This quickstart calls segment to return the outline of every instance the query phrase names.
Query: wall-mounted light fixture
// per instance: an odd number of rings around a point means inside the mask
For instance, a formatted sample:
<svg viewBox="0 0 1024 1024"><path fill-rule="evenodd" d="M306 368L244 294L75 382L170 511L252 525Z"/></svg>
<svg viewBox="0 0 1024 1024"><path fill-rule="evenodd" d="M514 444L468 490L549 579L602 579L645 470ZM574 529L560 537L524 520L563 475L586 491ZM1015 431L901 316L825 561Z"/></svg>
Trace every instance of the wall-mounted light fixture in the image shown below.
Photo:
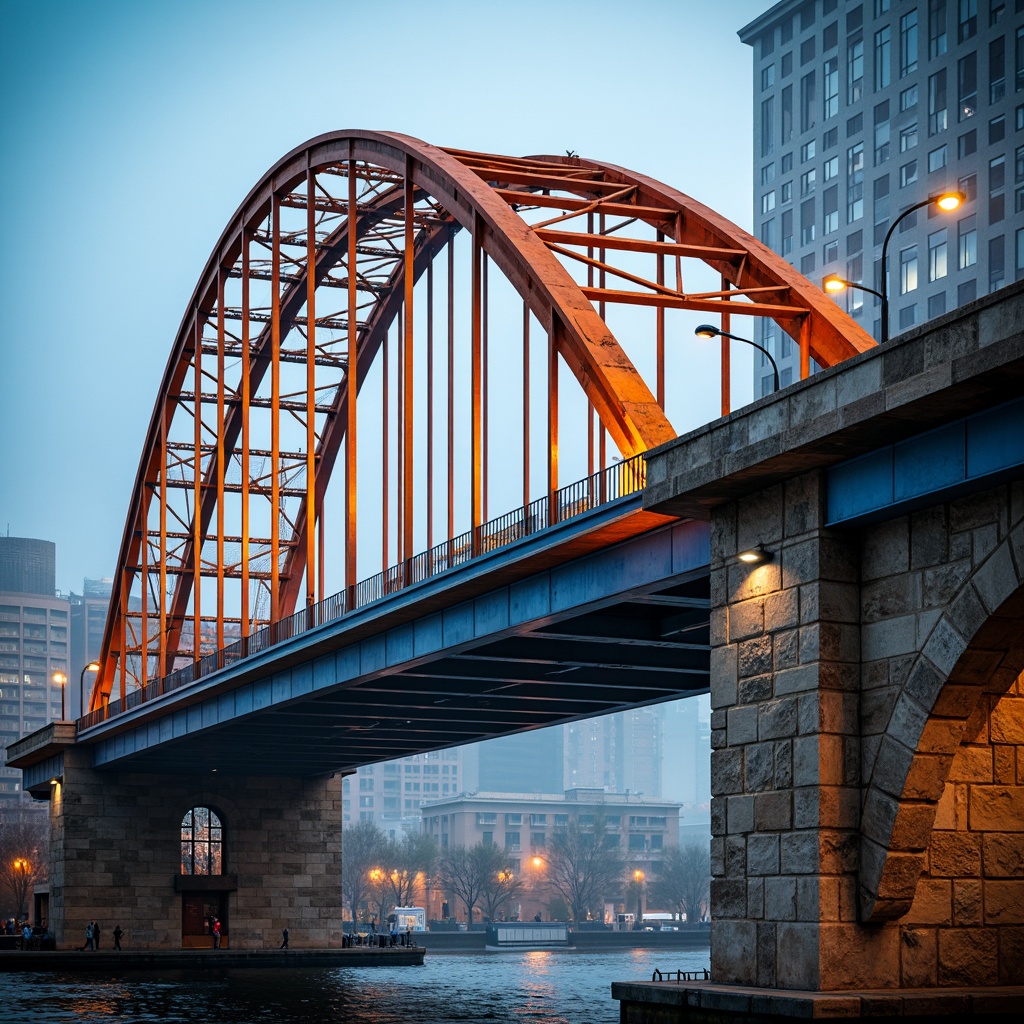
<svg viewBox="0 0 1024 1024"><path fill-rule="evenodd" d="M763 544L759 543L756 547L739 552L737 557L741 561L750 564L758 564L771 561L774 557L772 553L764 548Z"/></svg>

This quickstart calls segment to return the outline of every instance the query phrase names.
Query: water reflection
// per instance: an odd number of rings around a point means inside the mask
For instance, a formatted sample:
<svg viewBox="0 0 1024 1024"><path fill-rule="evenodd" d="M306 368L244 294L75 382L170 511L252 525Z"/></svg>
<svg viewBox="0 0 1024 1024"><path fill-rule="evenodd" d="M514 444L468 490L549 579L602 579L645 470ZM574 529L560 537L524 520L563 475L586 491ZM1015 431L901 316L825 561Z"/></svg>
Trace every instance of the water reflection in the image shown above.
<svg viewBox="0 0 1024 1024"><path fill-rule="evenodd" d="M500 1024L617 1024L618 1004L609 997L612 980L649 980L653 970L696 970L710 965L708 949L698 950L624 950L607 953L545 952L458 955L429 953L423 967L314 970L226 970L187 975L183 972L133 973L116 978L93 975L0 974L0 1022L4 1024L97 1022L101 1024L195 1024L196 1018L213 1018L220 1024L307 1024L311 1021L335 1024L458 1024L483 1020Z"/></svg>

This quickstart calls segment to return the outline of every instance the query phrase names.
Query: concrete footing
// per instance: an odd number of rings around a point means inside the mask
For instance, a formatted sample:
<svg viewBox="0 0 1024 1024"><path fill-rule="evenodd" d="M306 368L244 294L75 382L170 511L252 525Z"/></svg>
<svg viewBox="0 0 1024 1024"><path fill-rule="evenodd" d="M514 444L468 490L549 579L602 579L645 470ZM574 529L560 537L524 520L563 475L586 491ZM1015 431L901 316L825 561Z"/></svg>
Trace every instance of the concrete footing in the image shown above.
<svg viewBox="0 0 1024 1024"><path fill-rule="evenodd" d="M624 982L612 984L612 997L620 1002L620 1024L718 1024L725 1021L870 1018L875 1021L908 1018L923 1021L964 1017L1020 1019L1020 1009L1024 1000L1024 987L879 990L817 992L734 986L705 982Z"/></svg>

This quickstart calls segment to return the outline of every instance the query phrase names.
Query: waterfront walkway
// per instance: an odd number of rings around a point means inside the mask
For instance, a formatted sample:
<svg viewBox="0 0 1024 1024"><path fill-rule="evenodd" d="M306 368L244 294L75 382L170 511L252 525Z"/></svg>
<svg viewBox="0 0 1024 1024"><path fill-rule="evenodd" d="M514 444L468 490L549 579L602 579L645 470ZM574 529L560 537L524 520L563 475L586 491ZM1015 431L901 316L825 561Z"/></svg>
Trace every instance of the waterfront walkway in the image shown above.
<svg viewBox="0 0 1024 1024"><path fill-rule="evenodd" d="M94 971L113 972L135 970L185 970L194 971L212 969L356 967L385 966L422 966L425 950L421 947L374 948L361 946L341 949L183 950L102 950L94 952L73 950L0 952L0 972L71 972Z"/></svg>

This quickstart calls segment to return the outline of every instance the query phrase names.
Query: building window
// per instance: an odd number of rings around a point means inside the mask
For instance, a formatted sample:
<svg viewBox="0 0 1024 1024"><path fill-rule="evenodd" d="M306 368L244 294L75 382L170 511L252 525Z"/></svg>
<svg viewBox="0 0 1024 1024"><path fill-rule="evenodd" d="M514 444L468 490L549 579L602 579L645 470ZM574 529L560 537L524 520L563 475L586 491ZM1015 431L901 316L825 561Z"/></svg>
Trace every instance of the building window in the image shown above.
<svg viewBox="0 0 1024 1024"><path fill-rule="evenodd" d="M800 263L800 272L805 276L811 276L815 271L815 253L811 252L802 257Z"/></svg>
<svg viewBox="0 0 1024 1024"><path fill-rule="evenodd" d="M1015 231L1015 275L1018 280L1024 275L1024 227Z"/></svg>
<svg viewBox="0 0 1024 1024"><path fill-rule="evenodd" d="M793 67L793 56L791 51L787 51L781 58L781 75L783 78L787 77L792 73Z"/></svg>
<svg viewBox="0 0 1024 1024"><path fill-rule="evenodd" d="M505 831L505 849L515 852L521 850L521 833L518 831Z"/></svg>
<svg viewBox="0 0 1024 1024"><path fill-rule="evenodd" d="M781 142L783 147L793 139L793 103L792 99L793 91L792 86L785 86L781 94ZM793 156L789 154L790 162ZM786 169L783 165L783 174ZM782 159L785 163L785 155Z"/></svg>
<svg viewBox="0 0 1024 1024"><path fill-rule="evenodd" d="M186 875L223 875L223 827L219 817L210 807L196 807L186 812L181 824L181 874Z"/></svg>
<svg viewBox="0 0 1024 1024"><path fill-rule="evenodd" d="M929 0L929 59L934 59L947 51L947 0Z"/></svg>
<svg viewBox="0 0 1024 1024"><path fill-rule="evenodd" d="M935 295L930 296L928 300L928 318L932 319L945 313L946 311L946 297L945 292L940 292Z"/></svg>
<svg viewBox="0 0 1024 1024"><path fill-rule="evenodd" d="M928 282L934 282L947 276L947 229L944 228L928 235Z"/></svg>
<svg viewBox="0 0 1024 1024"><path fill-rule="evenodd" d="M874 85L876 91L886 88L891 84L891 58L890 54L891 36L891 29L888 25L874 33Z"/></svg>
<svg viewBox="0 0 1024 1024"><path fill-rule="evenodd" d="M1005 240L1003 234L989 240L988 249L989 271L989 290L993 291L1004 286L1005 282Z"/></svg>
<svg viewBox="0 0 1024 1024"><path fill-rule="evenodd" d="M773 161L761 168L761 182L762 186L770 184L775 178L775 165Z"/></svg>
<svg viewBox="0 0 1024 1024"><path fill-rule="evenodd" d="M838 201L838 185L833 185L823 191L823 234L828 234L837 231L839 226Z"/></svg>
<svg viewBox="0 0 1024 1024"><path fill-rule="evenodd" d="M928 131L930 136L946 129L948 124L947 111L946 82L946 69L942 69L928 78Z"/></svg>
<svg viewBox="0 0 1024 1024"><path fill-rule="evenodd" d="M900 151L902 153L917 146L918 141L918 127L916 121L902 128L899 133Z"/></svg>
<svg viewBox="0 0 1024 1024"><path fill-rule="evenodd" d="M863 143L859 143L847 149L847 223L851 223L863 217L864 207L864 148Z"/></svg>
<svg viewBox="0 0 1024 1024"><path fill-rule="evenodd" d="M990 42L989 47L989 104L995 104L1002 101L1005 95L1005 38L1000 36Z"/></svg>
<svg viewBox="0 0 1024 1024"><path fill-rule="evenodd" d="M887 121L883 123L876 125L874 129L874 167L888 159L890 151L890 123Z"/></svg>
<svg viewBox="0 0 1024 1024"><path fill-rule="evenodd" d="M958 179L958 189L966 195L969 202L974 201L977 197L977 174L969 174Z"/></svg>
<svg viewBox="0 0 1024 1024"><path fill-rule="evenodd" d="M977 241L976 218L973 214L958 223L958 265L960 269L964 269L977 263Z"/></svg>
<svg viewBox="0 0 1024 1024"><path fill-rule="evenodd" d="M801 117L800 130L802 134L815 126L815 72L812 70L801 78L800 86L801 94Z"/></svg>
<svg viewBox="0 0 1024 1024"><path fill-rule="evenodd" d="M776 194L775 190L772 190L762 196L762 213L768 213L774 210L776 201Z"/></svg>
<svg viewBox="0 0 1024 1024"><path fill-rule="evenodd" d="M839 244L838 240L833 240L826 243L823 248L823 267L837 261L839 256Z"/></svg>
<svg viewBox="0 0 1024 1024"><path fill-rule="evenodd" d="M792 202L793 196L793 181L789 181L782 184L781 189L780 201L782 205Z"/></svg>
<svg viewBox="0 0 1024 1024"><path fill-rule="evenodd" d="M916 289L918 284L918 262L917 245L912 245L900 251L899 263L900 269L900 294L906 294Z"/></svg>
<svg viewBox="0 0 1024 1024"><path fill-rule="evenodd" d="M801 148L801 162L805 163L815 158L816 152L815 140L812 139L806 143Z"/></svg>
<svg viewBox="0 0 1024 1024"><path fill-rule="evenodd" d="M825 161L823 170L824 170L823 178L826 183L838 177L839 158L836 156Z"/></svg>
<svg viewBox="0 0 1024 1024"><path fill-rule="evenodd" d="M977 55L975 51L958 60L958 121L963 121L975 115L977 105Z"/></svg>
<svg viewBox="0 0 1024 1024"><path fill-rule="evenodd" d="M900 112L904 112L916 106L918 102L918 86L914 84L901 91L899 98L899 108Z"/></svg>
<svg viewBox="0 0 1024 1024"><path fill-rule="evenodd" d="M848 39L847 44L847 104L853 104L861 100L863 93L864 59L864 41L859 31L855 38Z"/></svg>
<svg viewBox="0 0 1024 1024"><path fill-rule="evenodd" d="M791 209L783 211L781 218L781 254L786 257L792 252L793 246L793 213Z"/></svg>
<svg viewBox="0 0 1024 1024"><path fill-rule="evenodd" d="M907 329L915 324L917 319L917 308L916 303L903 308L899 312L899 326L901 330Z"/></svg>
<svg viewBox="0 0 1024 1024"><path fill-rule="evenodd" d="M947 147L944 145L930 152L928 156L928 168L930 174L947 166Z"/></svg>
<svg viewBox="0 0 1024 1024"><path fill-rule="evenodd" d="M770 64L761 70L761 90L766 91L774 87L775 83L775 68L774 64Z"/></svg>
<svg viewBox="0 0 1024 1024"><path fill-rule="evenodd" d="M823 121L837 115L839 108L839 81L838 58L834 57L825 61L823 68Z"/></svg>
<svg viewBox="0 0 1024 1024"><path fill-rule="evenodd" d="M989 224L996 224L1005 217L1005 156L1001 155L989 161Z"/></svg>
<svg viewBox="0 0 1024 1024"><path fill-rule="evenodd" d="M918 178L917 160L913 160L900 167L900 188L906 187L916 182Z"/></svg>
<svg viewBox="0 0 1024 1024"><path fill-rule="evenodd" d="M801 196L805 196L814 191L816 182L816 169L812 168L802 174L800 180L800 192Z"/></svg>
<svg viewBox="0 0 1024 1024"><path fill-rule="evenodd" d="M977 30L977 0L958 0L958 42L962 43L976 34Z"/></svg>
<svg viewBox="0 0 1024 1024"><path fill-rule="evenodd" d="M1000 115L990 120L989 125L989 144L995 144L1003 141L1005 137L1005 115Z"/></svg>
<svg viewBox="0 0 1024 1024"><path fill-rule="evenodd" d="M1015 81L1014 88L1016 92L1024 89L1024 26L1017 29L1015 39Z"/></svg>
<svg viewBox="0 0 1024 1024"><path fill-rule="evenodd" d="M974 154L977 149L977 130L972 130L958 137L958 158L963 159Z"/></svg>
<svg viewBox="0 0 1024 1024"><path fill-rule="evenodd" d="M761 102L761 156L765 157L773 153L774 139L774 97L769 97Z"/></svg>
<svg viewBox="0 0 1024 1024"><path fill-rule="evenodd" d="M917 10L915 9L900 17L900 77L904 77L916 71L918 66L918 17Z"/></svg>
<svg viewBox="0 0 1024 1024"><path fill-rule="evenodd" d="M847 260L846 269L846 279L854 283L861 283L863 278L863 253ZM865 293L860 288L849 288L847 292L847 311L854 316L859 315L863 307Z"/></svg>

